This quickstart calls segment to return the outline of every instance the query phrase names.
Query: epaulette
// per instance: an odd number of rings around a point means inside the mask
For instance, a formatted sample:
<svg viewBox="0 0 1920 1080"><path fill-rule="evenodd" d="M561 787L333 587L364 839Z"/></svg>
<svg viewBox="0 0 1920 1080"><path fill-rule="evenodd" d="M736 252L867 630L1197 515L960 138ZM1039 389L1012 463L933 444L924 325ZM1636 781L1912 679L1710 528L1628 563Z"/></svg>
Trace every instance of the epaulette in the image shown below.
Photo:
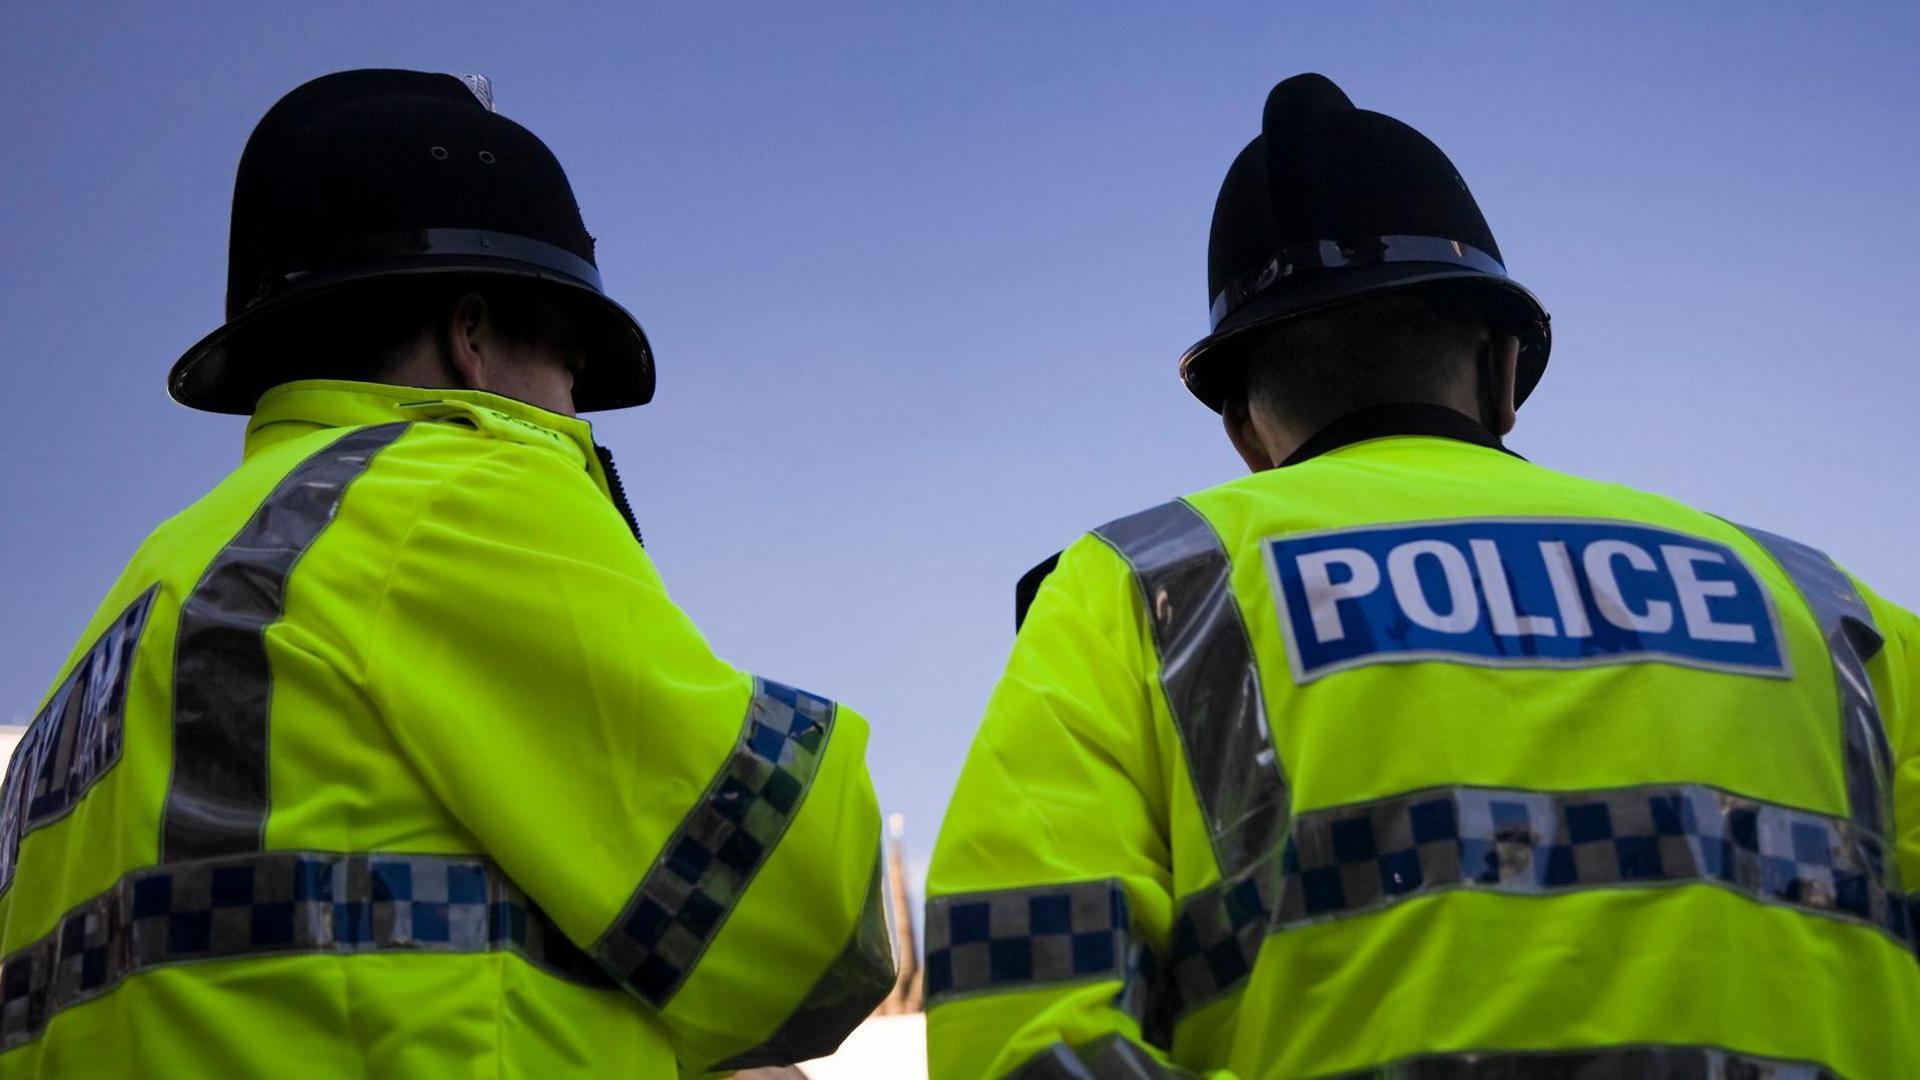
<svg viewBox="0 0 1920 1080"><path fill-rule="evenodd" d="M1017 633L1044 580L1057 567L1062 553L1056 552L1023 574L1015 585L1015 627Z"/></svg>

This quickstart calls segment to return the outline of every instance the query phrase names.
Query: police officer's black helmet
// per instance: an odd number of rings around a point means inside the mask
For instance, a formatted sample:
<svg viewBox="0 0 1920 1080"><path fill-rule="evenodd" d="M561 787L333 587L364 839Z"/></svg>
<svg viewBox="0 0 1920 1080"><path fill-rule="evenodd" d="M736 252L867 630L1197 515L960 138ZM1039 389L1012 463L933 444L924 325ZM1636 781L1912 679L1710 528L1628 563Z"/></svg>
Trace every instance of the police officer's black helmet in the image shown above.
<svg viewBox="0 0 1920 1080"><path fill-rule="evenodd" d="M304 305L382 280L424 276L527 283L560 301L580 328L588 361L574 384L575 407L582 411L646 404L656 383L650 347L638 322L603 292L593 250L565 173L549 149L533 133L492 111L491 85L482 77L389 70L355 70L326 75L298 87L274 105L256 127L240 159L233 202L225 324L187 351L170 372L169 391L183 405L215 412L248 414L262 391L290 376L274 367L273 337Z"/></svg>
<svg viewBox="0 0 1920 1080"><path fill-rule="evenodd" d="M1524 401L1543 374L1550 348L1548 315L1529 292L1508 277L1493 235L1461 176L1441 150L1414 129L1383 114L1357 109L1335 84L1319 74L1301 74L1277 84L1266 101L1261 132L1229 168L1215 208L1209 247L1209 290L1213 332L1181 357L1180 374L1192 393L1216 412L1242 383L1247 351L1280 322L1390 291L1446 283L1476 300L1497 332L1515 334L1521 342L1515 397Z"/></svg>

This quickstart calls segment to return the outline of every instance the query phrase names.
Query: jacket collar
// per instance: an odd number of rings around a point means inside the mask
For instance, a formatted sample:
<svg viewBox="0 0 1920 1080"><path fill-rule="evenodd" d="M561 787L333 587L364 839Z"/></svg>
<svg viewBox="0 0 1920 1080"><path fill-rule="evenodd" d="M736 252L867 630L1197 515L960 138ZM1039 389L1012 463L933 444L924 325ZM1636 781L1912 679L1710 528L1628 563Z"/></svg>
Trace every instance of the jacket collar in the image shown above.
<svg viewBox="0 0 1920 1080"><path fill-rule="evenodd" d="M243 458L249 458L269 448L318 430L405 421L413 422L456 421L490 436L556 452L581 468L633 524L623 497L615 496L603 456L594 443L590 423L499 395L481 391L415 387L337 380L305 380L281 384L263 393L247 426Z"/></svg>
<svg viewBox="0 0 1920 1080"><path fill-rule="evenodd" d="M590 424L585 421L559 414L503 396L482 391L413 387L339 380L301 380L273 387L261 397L247 427L244 455L249 458L263 450L316 430L403 421L433 421L459 416L487 429L493 434L554 449L585 462L597 462Z"/></svg>
<svg viewBox="0 0 1920 1080"><path fill-rule="evenodd" d="M1517 458L1521 457L1504 446L1501 440L1476 421L1450 408L1435 404L1410 402L1368 406L1333 421L1300 445L1279 467L1289 467L1349 445L1378 438L1397 436L1427 436L1451 439L1497 450Z"/></svg>

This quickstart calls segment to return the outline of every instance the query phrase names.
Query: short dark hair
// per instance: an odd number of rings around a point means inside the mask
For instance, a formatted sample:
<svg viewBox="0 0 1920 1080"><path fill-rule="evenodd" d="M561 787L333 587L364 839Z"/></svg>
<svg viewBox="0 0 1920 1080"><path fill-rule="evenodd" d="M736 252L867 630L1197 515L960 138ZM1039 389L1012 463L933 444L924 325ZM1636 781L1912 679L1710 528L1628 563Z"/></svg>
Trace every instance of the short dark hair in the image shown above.
<svg viewBox="0 0 1920 1080"><path fill-rule="evenodd" d="M481 295L487 305L489 319L502 338L517 346L542 341L571 347L576 332L564 305L547 290L509 280L438 276L383 279L318 297L276 321L270 331L253 335L237 346L257 355L249 366L268 375L268 385L304 379L380 380L391 374L419 344L442 336L454 306L467 294Z"/></svg>
<svg viewBox="0 0 1920 1080"><path fill-rule="evenodd" d="M1470 292L1430 285L1367 298L1280 324L1248 351L1243 404L1296 426L1316 429L1366 405L1440 400L1475 376L1477 357L1489 333L1488 321Z"/></svg>

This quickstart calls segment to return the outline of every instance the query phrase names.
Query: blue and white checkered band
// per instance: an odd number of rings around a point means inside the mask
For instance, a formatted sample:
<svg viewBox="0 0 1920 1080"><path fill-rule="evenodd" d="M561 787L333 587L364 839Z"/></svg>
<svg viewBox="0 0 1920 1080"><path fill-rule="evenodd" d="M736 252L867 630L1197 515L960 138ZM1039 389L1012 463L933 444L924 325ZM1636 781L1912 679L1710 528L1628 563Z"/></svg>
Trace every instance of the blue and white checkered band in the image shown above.
<svg viewBox="0 0 1920 1080"><path fill-rule="evenodd" d="M169 964L310 954L511 952L564 979L612 990L614 984L498 868L485 858L464 856L295 852L276 851L149 867L129 873L107 891L69 911L50 934L0 959L0 1051L37 1038L53 1015L111 991L127 978Z"/></svg>
<svg viewBox="0 0 1920 1080"><path fill-rule="evenodd" d="M1645 525L1606 520L1484 518L1369 526L1269 538L1264 544L1292 671L1298 683L1367 664L1435 660L1499 667L1570 667L1654 661L1734 673L1786 678L1790 674L1773 597L1737 553L1723 544Z"/></svg>
<svg viewBox="0 0 1920 1080"><path fill-rule="evenodd" d="M1841 819L1762 802L1704 786L1683 785L1556 793L1460 787L1428 790L1297 816L1289 842L1276 857L1185 900L1176 914L1170 962L1171 986L1181 1012L1195 1008L1232 989L1249 975L1265 935L1303 925L1376 911L1409 899L1452 889L1540 896L1598 887L1695 884L1725 889L1752 900L1869 926L1903 943L1914 937L1895 862L1882 838Z"/></svg>
<svg viewBox="0 0 1920 1080"><path fill-rule="evenodd" d="M1508 276L1502 263L1487 252L1465 242L1439 237L1416 235L1383 235L1348 239L1308 241L1287 246L1265 264L1230 281L1212 300L1210 311L1212 325L1216 330L1225 318L1253 296L1305 270L1360 267L1386 263L1422 262L1454 265L1501 278Z"/></svg>
<svg viewBox="0 0 1920 1080"><path fill-rule="evenodd" d="M927 901L925 986L928 1008L975 994L1024 990L1038 986L1118 980L1114 1006L1137 1020L1149 1041L1164 1043L1168 1032L1151 989L1160 975L1156 957L1132 929L1126 894L1116 879L943 896Z"/></svg>
<svg viewBox="0 0 1920 1080"><path fill-rule="evenodd" d="M594 946L593 954L633 992L656 1007L664 1007L687 977L799 809L817 771L832 731L837 706L831 701L770 680L756 679L740 738L733 753L663 849L623 911Z"/></svg>
<svg viewBox="0 0 1920 1080"><path fill-rule="evenodd" d="M127 691L137 647L158 589L155 585L134 600L102 633L36 715L16 749L0 789L0 894L12 884L20 844L25 835L65 816L89 789L121 759Z"/></svg>

